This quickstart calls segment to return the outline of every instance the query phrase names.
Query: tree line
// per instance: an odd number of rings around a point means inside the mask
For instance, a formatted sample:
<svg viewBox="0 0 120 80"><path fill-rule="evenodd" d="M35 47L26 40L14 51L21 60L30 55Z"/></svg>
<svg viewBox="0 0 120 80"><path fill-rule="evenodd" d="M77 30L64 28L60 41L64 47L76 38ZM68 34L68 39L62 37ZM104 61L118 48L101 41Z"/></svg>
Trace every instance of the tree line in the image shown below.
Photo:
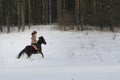
<svg viewBox="0 0 120 80"><path fill-rule="evenodd" d="M31 25L38 25L45 24L45 25L53 23L57 23L60 27L61 30L74 29L79 30L83 30L88 27L85 25L95 26L101 29L102 30L106 27L107 27L112 31L114 32L114 28L120 26L120 0L0 0L0 30L2 33L4 25L5 26L7 26L7 31L9 34L11 26L16 26L18 27L18 31L22 30L23 32L25 29L26 24L30 29Z"/></svg>

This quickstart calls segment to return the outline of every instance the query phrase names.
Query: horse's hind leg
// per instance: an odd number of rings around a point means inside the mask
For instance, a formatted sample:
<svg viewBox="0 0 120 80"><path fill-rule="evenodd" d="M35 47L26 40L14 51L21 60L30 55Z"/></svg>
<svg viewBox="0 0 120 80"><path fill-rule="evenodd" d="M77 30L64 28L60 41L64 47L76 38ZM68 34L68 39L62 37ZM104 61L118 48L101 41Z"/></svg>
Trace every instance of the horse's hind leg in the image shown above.
<svg viewBox="0 0 120 80"><path fill-rule="evenodd" d="M28 54L27 52L27 58L31 57L32 54L30 53Z"/></svg>
<svg viewBox="0 0 120 80"><path fill-rule="evenodd" d="M23 50L19 53L17 58L19 59L24 52L24 50Z"/></svg>

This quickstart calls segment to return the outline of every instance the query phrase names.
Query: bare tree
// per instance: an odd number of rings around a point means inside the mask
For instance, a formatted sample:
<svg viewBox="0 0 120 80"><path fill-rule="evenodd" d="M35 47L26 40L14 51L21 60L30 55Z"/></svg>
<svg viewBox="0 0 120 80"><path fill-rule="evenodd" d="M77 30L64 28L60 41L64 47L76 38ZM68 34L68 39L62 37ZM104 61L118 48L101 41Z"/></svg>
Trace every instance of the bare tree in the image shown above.
<svg viewBox="0 0 120 80"><path fill-rule="evenodd" d="M80 19L81 31L83 31L84 20L84 16L85 12L84 14L85 10L85 1L84 0L80 0L80 7L79 5L80 9Z"/></svg>
<svg viewBox="0 0 120 80"><path fill-rule="evenodd" d="M10 14L8 10L8 13L6 17L7 29L7 33L10 33Z"/></svg>
<svg viewBox="0 0 120 80"><path fill-rule="evenodd" d="M2 32L3 31L2 28L2 0L0 0L0 31Z"/></svg>
<svg viewBox="0 0 120 80"><path fill-rule="evenodd" d="M95 14L96 12L96 0L92 0L93 8Z"/></svg>
<svg viewBox="0 0 120 80"><path fill-rule="evenodd" d="M110 0L110 8L109 6L110 9L108 13L109 13L110 19L110 31L114 32L114 28L112 24L113 20L112 15L113 10L112 9L112 5L113 1L112 3L113 0Z"/></svg>
<svg viewBox="0 0 120 80"><path fill-rule="evenodd" d="M42 20L45 21L45 0L42 0L42 8L43 6L42 12L43 12L42 16Z"/></svg>
<svg viewBox="0 0 120 80"><path fill-rule="evenodd" d="M21 9L21 14L22 22L21 20L22 24L22 31L26 30L25 29L25 13L24 15L25 9L24 11L25 1L23 0L21 0L21 6L22 4Z"/></svg>
<svg viewBox="0 0 120 80"><path fill-rule="evenodd" d="M24 11L25 1L23 0L19 0L18 3L18 31L20 31L22 27L22 31L26 30L25 29L25 9Z"/></svg>
<svg viewBox="0 0 120 80"><path fill-rule="evenodd" d="M58 9L57 8L58 11L58 20L61 16L62 8L62 0L57 0L57 3L58 7L57 5Z"/></svg>
<svg viewBox="0 0 120 80"><path fill-rule="evenodd" d="M49 1L48 0L44 0L45 2L45 24L48 24L49 20Z"/></svg>
<svg viewBox="0 0 120 80"><path fill-rule="evenodd" d="M28 13L29 17L29 21L28 26L29 24L29 28L30 30L31 22L31 0L28 0L28 11L29 9Z"/></svg>
<svg viewBox="0 0 120 80"><path fill-rule="evenodd" d="M75 6L76 4L75 9L75 14L77 27L77 30L80 30L79 26L79 22L80 20L79 19L80 15L79 15L80 13L79 9L80 11L79 7L80 9L79 5L80 7L80 0L75 0Z"/></svg>
<svg viewBox="0 0 120 80"><path fill-rule="evenodd" d="M21 0L18 0L17 8L18 7L17 9L18 19L18 33L21 29Z"/></svg>

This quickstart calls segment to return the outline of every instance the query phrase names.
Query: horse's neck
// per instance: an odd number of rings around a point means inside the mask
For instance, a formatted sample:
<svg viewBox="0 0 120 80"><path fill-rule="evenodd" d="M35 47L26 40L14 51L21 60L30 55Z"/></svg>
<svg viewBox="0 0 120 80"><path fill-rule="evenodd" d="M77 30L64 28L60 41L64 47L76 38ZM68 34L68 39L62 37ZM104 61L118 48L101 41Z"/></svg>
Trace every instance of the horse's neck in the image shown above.
<svg viewBox="0 0 120 80"><path fill-rule="evenodd" d="M40 47L42 47L40 46L42 45L37 43L37 46Z"/></svg>

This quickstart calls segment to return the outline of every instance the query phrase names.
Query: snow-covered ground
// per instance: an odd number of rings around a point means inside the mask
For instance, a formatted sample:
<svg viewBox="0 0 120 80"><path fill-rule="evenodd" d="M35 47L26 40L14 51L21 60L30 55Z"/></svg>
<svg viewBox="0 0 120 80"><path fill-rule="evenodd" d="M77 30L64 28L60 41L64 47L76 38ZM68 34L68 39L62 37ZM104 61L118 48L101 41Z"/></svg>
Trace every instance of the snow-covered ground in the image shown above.
<svg viewBox="0 0 120 80"><path fill-rule="evenodd" d="M8 34L6 33L0 33L0 80L120 80L120 33L105 32L95 31L85 31L81 32L67 31L66 32L53 29L53 27L49 26L34 26L32 29L21 32L14 31ZM46 58L42 59L41 55L35 54L37 55L32 55L31 59L26 59L26 55L23 55L20 60L16 58L19 53L25 46L30 44L31 37L31 33L34 29L38 32L37 37L41 36L45 36L44 37L47 43L47 45L42 45L43 51L45 57Z"/></svg>

